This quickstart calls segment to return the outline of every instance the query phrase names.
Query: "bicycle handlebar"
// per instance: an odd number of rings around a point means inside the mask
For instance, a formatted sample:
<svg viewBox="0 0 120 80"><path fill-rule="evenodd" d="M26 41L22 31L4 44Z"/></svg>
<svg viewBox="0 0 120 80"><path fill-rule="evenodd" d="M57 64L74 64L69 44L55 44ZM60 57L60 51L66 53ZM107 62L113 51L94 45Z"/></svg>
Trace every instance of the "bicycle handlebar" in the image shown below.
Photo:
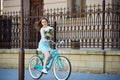
<svg viewBox="0 0 120 80"><path fill-rule="evenodd" d="M54 40L48 40L48 42L52 42L52 45L53 43L56 47L56 49L58 45L63 44L64 44L64 41L62 40L59 42L58 43L53 41Z"/></svg>
<svg viewBox="0 0 120 80"><path fill-rule="evenodd" d="M60 44L64 44L64 41L62 40L58 43L57 43L52 40L48 40L48 42L52 42L54 44L58 44L56 45Z"/></svg>

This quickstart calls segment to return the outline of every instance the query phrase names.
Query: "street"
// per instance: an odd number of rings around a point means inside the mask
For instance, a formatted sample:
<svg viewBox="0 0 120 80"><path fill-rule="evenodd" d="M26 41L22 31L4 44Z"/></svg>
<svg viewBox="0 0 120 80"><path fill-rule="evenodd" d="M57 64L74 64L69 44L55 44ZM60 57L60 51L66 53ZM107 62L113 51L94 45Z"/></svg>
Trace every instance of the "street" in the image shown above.
<svg viewBox="0 0 120 80"><path fill-rule="evenodd" d="M86 73L72 72L71 75L68 80L120 80L120 75L115 75L101 74L94 74ZM0 69L0 80L18 80L18 70L16 69ZM49 73L48 74L44 74L39 80L56 80L53 74L53 72L49 71ZM35 79L32 79L30 75L29 74L28 70L25 70L25 80L33 80Z"/></svg>

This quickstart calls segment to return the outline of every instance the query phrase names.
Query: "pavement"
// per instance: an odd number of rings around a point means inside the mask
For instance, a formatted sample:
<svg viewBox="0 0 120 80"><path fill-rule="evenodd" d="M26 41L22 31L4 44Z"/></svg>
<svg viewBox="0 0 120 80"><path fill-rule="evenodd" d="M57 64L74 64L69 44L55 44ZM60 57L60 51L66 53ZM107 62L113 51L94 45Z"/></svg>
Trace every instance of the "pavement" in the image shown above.
<svg viewBox="0 0 120 80"><path fill-rule="evenodd" d="M72 72L71 75L68 80L120 80L120 75L116 75L104 74L98 74L84 73L76 72ZM0 80L19 80L18 77L18 69L0 69ZM54 76L52 71L48 71L50 72L48 74L44 74L40 79L37 80L56 80ZM29 73L28 70L25 70L25 74L23 75L25 75L24 80L33 80Z"/></svg>

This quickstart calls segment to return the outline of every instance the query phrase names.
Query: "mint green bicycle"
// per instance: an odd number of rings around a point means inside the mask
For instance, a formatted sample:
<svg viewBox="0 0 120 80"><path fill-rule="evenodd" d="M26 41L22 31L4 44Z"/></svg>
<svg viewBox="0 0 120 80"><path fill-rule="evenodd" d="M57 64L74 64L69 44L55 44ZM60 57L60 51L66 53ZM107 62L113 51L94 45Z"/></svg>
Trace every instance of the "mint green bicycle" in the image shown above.
<svg viewBox="0 0 120 80"><path fill-rule="evenodd" d="M58 45L62 44L64 42L62 41L59 43L55 43L54 41L50 40L51 43L55 45L55 49L51 51L51 52L47 65L46 69L47 69L48 72L52 67L53 65L53 71L54 75L57 80L67 80L69 77L71 73L71 64L68 58L64 56L60 56L58 50ZM32 78L35 79L39 79L41 76L42 78L43 72L40 71L44 68L43 67L44 54L41 55L43 56L39 56L37 51L37 55L33 56L30 58L29 67L29 72Z"/></svg>

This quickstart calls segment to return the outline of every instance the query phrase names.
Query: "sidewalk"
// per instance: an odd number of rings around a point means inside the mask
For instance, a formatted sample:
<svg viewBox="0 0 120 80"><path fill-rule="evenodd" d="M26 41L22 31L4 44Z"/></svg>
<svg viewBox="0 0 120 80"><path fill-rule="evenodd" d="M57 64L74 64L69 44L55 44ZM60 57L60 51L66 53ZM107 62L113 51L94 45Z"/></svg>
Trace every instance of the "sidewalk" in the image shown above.
<svg viewBox="0 0 120 80"><path fill-rule="evenodd" d="M69 79L67 80L120 80L120 75L115 75L101 74L92 74L86 73L72 72L72 73ZM0 69L0 80L18 80L18 70L16 69ZM53 74L53 72L49 72L48 74L42 76L39 80L56 80ZM33 80L29 74L28 70L26 70L25 73L25 79L23 80Z"/></svg>

